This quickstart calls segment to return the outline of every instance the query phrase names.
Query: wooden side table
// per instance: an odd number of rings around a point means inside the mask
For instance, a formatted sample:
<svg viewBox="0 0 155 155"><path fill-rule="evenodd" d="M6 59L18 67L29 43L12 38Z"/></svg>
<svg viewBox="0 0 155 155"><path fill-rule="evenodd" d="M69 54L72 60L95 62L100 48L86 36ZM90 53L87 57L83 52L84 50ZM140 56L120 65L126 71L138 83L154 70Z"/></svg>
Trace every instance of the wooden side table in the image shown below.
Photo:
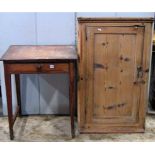
<svg viewBox="0 0 155 155"><path fill-rule="evenodd" d="M69 89L69 101L70 107L71 129L71 133L73 138L75 136L74 127L74 109L76 94L76 64L77 56L76 51L74 46L36 46L12 45L14 46L10 46L6 53L2 56L2 59L4 63L5 80L6 86L7 103L8 113L9 128L10 134L10 139L13 140L14 138L13 126L15 121L18 114L21 115L21 106L20 85L20 74L31 74L48 73L46 74L53 73L68 73L69 75L69 82L70 80ZM17 108L15 114L13 114L12 107L12 102L11 81L11 74L15 74L16 87L17 91L17 99L18 103Z"/></svg>

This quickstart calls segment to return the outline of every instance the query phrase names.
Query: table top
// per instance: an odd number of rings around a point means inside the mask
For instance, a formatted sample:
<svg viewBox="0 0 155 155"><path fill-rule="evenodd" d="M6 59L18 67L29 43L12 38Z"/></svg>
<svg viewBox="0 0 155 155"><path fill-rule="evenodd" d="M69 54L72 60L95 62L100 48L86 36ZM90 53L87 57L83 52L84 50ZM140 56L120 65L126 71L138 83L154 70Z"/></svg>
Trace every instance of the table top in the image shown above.
<svg viewBox="0 0 155 155"><path fill-rule="evenodd" d="M29 45L11 45L6 52L2 57L1 60L6 61L28 61L35 60L33 61L46 60L75 60L77 59L77 55L75 46L65 45Z"/></svg>

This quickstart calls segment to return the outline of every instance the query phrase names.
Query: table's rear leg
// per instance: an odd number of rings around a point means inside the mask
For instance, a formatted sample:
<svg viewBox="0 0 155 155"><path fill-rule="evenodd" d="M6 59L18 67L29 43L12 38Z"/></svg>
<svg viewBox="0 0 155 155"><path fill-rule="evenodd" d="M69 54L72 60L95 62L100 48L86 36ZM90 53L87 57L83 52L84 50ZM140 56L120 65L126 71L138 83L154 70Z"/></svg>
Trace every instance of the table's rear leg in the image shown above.
<svg viewBox="0 0 155 155"><path fill-rule="evenodd" d="M22 114L21 107L21 98L20 85L20 75L19 74L15 74L16 90L17 94L17 100L19 108L19 116L23 115Z"/></svg>
<svg viewBox="0 0 155 155"><path fill-rule="evenodd" d="M74 110L75 102L75 71L74 67L75 69L74 63L70 63L69 66L69 82L70 80L69 87L69 95L70 109L71 126L71 130L72 138L76 137L75 136L74 120L74 114L75 108Z"/></svg>
<svg viewBox="0 0 155 155"><path fill-rule="evenodd" d="M13 119L12 104L12 97L11 82L11 74L8 74L5 68L5 79L6 91L7 103L8 115L9 127L10 135L10 139L13 140L14 139L13 126Z"/></svg>

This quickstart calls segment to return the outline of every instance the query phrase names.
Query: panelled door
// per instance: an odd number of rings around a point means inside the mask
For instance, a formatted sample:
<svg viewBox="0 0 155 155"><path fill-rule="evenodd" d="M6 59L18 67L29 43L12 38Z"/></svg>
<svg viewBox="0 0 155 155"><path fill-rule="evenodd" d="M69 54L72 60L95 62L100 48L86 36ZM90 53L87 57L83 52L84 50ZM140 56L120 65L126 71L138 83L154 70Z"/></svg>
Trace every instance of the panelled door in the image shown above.
<svg viewBox="0 0 155 155"><path fill-rule="evenodd" d="M90 130L96 128L100 128L103 132L105 128L111 126L112 128L110 129L112 132L115 126L129 126L131 127L138 126L139 120L139 112L140 102L141 86L144 82L143 79L142 68L143 48L143 44L144 26L124 26L126 27L116 26L107 27L102 25L100 26L87 26L86 29L86 70L85 74L86 80L86 94L85 117L85 124Z"/></svg>

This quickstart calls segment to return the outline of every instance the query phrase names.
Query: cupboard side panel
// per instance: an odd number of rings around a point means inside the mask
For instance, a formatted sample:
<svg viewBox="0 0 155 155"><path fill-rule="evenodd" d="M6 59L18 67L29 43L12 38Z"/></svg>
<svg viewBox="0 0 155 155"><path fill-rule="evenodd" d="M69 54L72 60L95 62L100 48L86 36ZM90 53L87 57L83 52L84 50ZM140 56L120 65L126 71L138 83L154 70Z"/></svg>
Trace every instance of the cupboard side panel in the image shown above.
<svg viewBox="0 0 155 155"><path fill-rule="evenodd" d="M79 58L78 63L78 78L79 76L78 85L78 123L80 127L80 129L83 128L83 127L85 123L85 102L86 98L85 91L86 87L85 86L85 67L86 59L85 61L86 57L86 46L85 48L86 44L85 39L86 38L85 33L85 24L79 24L78 27L78 60Z"/></svg>
<svg viewBox="0 0 155 155"><path fill-rule="evenodd" d="M143 56L143 66L142 66L144 71L143 78L143 79L145 82L146 83L141 86L141 95L140 102L139 117L141 121L140 122L140 127L141 125L144 129L145 127L145 120L147 107L149 99L148 94L148 89L149 75L151 70L150 69L150 62L151 54L152 38L153 34L152 23L145 23L145 28L144 39ZM146 71L149 69L149 72Z"/></svg>

